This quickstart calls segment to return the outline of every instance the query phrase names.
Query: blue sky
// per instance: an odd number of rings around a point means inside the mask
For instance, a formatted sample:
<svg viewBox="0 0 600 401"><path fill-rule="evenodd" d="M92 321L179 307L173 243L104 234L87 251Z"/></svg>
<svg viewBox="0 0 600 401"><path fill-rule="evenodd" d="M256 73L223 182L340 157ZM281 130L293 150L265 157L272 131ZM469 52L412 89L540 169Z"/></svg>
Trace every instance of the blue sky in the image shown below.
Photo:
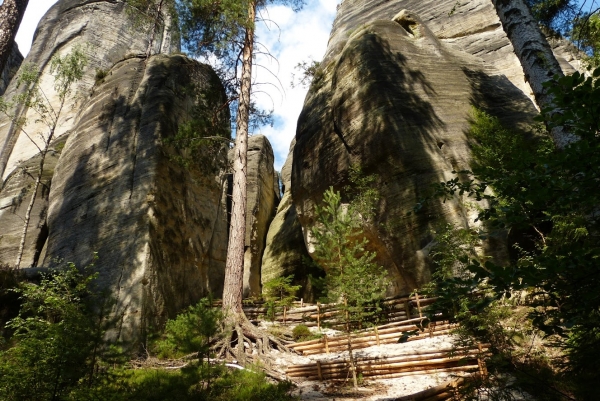
<svg viewBox="0 0 600 401"><path fill-rule="evenodd" d="M273 146L276 158L275 167L279 171L287 156L289 146L295 134L296 124L307 90L300 87L292 88L290 84L295 65L306 60L320 60L325 52L337 5L342 0L308 0L306 6L296 14L289 7L273 6L261 12L262 19L271 21L259 23L257 27L257 34L260 42L268 48L275 58L259 57L257 63L260 67L255 68L256 73L254 79L257 105L269 110L274 109L275 123L273 127L262 127L254 131L267 136ZM29 52L33 35L39 21L56 0L30 0L28 7L16 39L20 49L24 55Z"/></svg>

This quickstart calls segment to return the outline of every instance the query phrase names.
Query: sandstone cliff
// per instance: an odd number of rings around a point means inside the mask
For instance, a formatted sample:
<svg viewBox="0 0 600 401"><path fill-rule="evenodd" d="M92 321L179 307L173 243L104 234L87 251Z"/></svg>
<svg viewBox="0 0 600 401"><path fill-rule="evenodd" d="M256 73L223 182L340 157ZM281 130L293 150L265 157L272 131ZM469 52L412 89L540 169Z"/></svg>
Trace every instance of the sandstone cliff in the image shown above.
<svg viewBox="0 0 600 401"><path fill-rule="evenodd" d="M387 268L393 281L389 294L407 293L426 282L430 275L427 258L428 250L434 243L433 232L446 223L469 226L475 211L458 198L447 202L432 202L419 214L407 215L428 192L432 183L454 178L453 171L469 168L469 143L466 135L471 105L487 110L509 126L521 127L530 122L536 111L520 65L489 1L479 0L469 2L413 0L380 1L374 0L345 0L340 4L325 57L308 93L298 124L292 172L292 198L302 225L306 247L311 251L310 229L314 223L313 209L329 186L340 189L347 184L348 169L353 164L360 165L366 174L376 174L381 197L376 224L366 229L371 249L377 252L379 262Z"/></svg>
<svg viewBox="0 0 600 401"><path fill-rule="evenodd" d="M57 97L54 87L54 80L50 70L50 60L57 55L65 55L75 46L83 47L88 58L88 65L83 79L77 83L73 91L74 95L70 98L61 115L55 136L59 137L71 130L82 100L89 96L89 89L93 86L97 70L106 70L129 54L144 53L148 39L133 30L123 11L124 7L122 2L79 0L60 0L52 7L39 23L30 52L23 64L33 64L41 73L41 88L51 103L56 103ZM4 117L0 117L0 176L4 179L14 170L20 161L26 160L38 153L34 143ZM43 132L47 128L36 119L33 111L21 110L17 108L14 112L28 121L23 130L29 132ZM18 89L14 80L7 89L5 96L8 101L23 88Z"/></svg>
<svg viewBox="0 0 600 401"><path fill-rule="evenodd" d="M314 292L312 288L309 275L319 277L322 272L310 261L310 257L305 247L301 224L298 219L296 208L292 200L291 187L291 172L293 161L293 152L296 141L293 141L287 158L281 172L283 195L275 216L268 230L266 241L266 245L262 259L261 274L261 281L263 285L270 280L278 277L294 275L293 284L302 286L297 296L303 298L307 303L316 301Z"/></svg>
<svg viewBox="0 0 600 401"><path fill-rule="evenodd" d="M222 167L226 167L226 150L222 147L202 149L189 165L183 166L171 156L184 155L167 141L177 134L178 126L193 119L212 120L214 107L225 102L224 92L216 74L208 67L181 56L156 56L147 61L133 57L118 63L111 69L104 82L94 88L94 94L82 107L55 171L50 192L48 219L49 232L47 255L83 266L91 262L95 252L98 257L94 269L100 272L99 282L102 287L109 288L116 299L114 314L123 318L115 338L127 340L138 339L148 324L159 324L210 292L217 294L222 291L227 229L227 220L224 200L225 184L224 175L214 160L220 158ZM220 126L213 128L217 133L228 128L228 118L222 116Z"/></svg>
<svg viewBox="0 0 600 401"><path fill-rule="evenodd" d="M280 200L277 175L274 169L274 156L271 144L264 135L255 135L249 138L248 147L247 179L246 232L244 263L243 293L244 297L258 297L261 293L261 268L267 232L275 214L275 211ZM235 152L231 151L230 156Z"/></svg>
<svg viewBox="0 0 600 401"><path fill-rule="evenodd" d="M3 71L0 71L0 96L3 94L11 80L17 71L23 61L23 57L18 48L17 42L13 42L13 46L8 60L5 66Z"/></svg>

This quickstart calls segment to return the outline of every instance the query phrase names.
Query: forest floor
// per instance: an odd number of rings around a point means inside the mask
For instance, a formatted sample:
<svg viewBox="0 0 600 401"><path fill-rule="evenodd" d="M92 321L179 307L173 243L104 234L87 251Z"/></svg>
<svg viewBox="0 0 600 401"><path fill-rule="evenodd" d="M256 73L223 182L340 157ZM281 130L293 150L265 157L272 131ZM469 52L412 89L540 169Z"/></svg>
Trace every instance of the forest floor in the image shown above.
<svg viewBox="0 0 600 401"><path fill-rule="evenodd" d="M433 374L423 374L390 379L366 379L360 380L358 389L353 388L351 376L345 382L318 381L306 380L299 378L292 379L296 386L295 394L299 396L301 400L320 401L338 400L343 401L361 400L366 401L390 401L402 396L410 395L438 385L457 377L458 372L454 373L447 373L442 372ZM400 344L389 344L360 349L353 351L356 358L370 357L388 357L397 356L419 352L452 348L455 338L449 334ZM271 356L275 369L283 374L287 366L314 363L318 360L327 361L348 359L348 352L332 352L328 354L322 354L306 356L294 354L280 353L275 351ZM330 329L328 335L334 334Z"/></svg>

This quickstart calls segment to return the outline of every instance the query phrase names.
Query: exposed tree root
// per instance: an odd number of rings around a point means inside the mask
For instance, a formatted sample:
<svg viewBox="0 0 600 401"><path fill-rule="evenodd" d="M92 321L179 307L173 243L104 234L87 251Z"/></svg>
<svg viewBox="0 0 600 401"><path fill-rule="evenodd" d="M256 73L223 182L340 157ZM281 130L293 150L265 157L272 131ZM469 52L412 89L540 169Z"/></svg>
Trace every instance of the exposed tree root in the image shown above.
<svg viewBox="0 0 600 401"><path fill-rule="evenodd" d="M224 338L218 342L213 348L218 359L235 360L239 364L243 366L259 363L260 367L267 375L276 379L280 380L284 377L272 369L271 359L269 354L274 349L279 351L288 353L293 352L284 345L278 338L255 326L243 314L231 314L224 320L223 333L226 333Z"/></svg>

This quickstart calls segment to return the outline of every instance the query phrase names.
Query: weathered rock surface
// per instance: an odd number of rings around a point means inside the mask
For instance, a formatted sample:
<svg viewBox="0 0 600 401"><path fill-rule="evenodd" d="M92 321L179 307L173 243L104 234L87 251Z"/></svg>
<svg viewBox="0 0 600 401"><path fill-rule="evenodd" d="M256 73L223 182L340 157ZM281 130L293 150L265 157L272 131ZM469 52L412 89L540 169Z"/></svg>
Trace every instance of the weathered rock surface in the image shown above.
<svg viewBox="0 0 600 401"><path fill-rule="evenodd" d="M5 181L0 191L0 252L0 262L12 265L16 263L19 247L23 233L24 217L32 196L32 192L39 169L39 165L41 156L39 154L20 164L18 169L9 175ZM52 177L60 155L60 151L64 145L67 138L64 136L53 143L46 157L41 183L36 195L27 232L21 266L37 266L43 259L42 251L48 235L48 229L46 221L49 195Z"/></svg>
<svg viewBox="0 0 600 401"><path fill-rule="evenodd" d="M280 198L278 187L278 177L274 169L274 156L271 144L264 135L255 135L249 138L248 145L247 180L246 235L245 244L243 290L244 297L255 297L261 294L261 267L267 232L275 214ZM235 152L231 151L230 157Z"/></svg>
<svg viewBox="0 0 600 401"><path fill-rule="evenodd" d="M132 58L118 63L109 71L104 83L95 86L93 96L83 105L57 165L51 187L48 217L49 234L45 264L52 264L50 258L57 257L83 266L91 262L94 254L99 255L94 268L100 273L99 284L109 289L117 301L112 314L121 318L118 331L111 334L116 338L129 341L143 339L146 327L159 325L210 292L220 295L222 291L227 239L226 182L221 166L226 167L227 150L205 149L201 156L194 156L188 167L174 161L172 156L186 156L185 151L176 151L169 141L177 132L180 125L193 119L213 120L213 109L225 103L225 93L216 75L209 67L181 56L155 56L146 63L142 59ZM228 129L229 118L222 115L216 133Z"/></svg>
<svg viewBox="0 0 600 401"><path fill-rule="evenodd" d="M17 42L13 42L13 46L8 60L3 71L0 72L0 96L3 94L8 85L10 81L14 76L23 61L23 57L18 48Z"/></svg>
<svg viewBox="0 0 600 401"><path fill-rule="evenodd" d="M311 287L309 276L319 277L320 271L310 261L310 257L305 247L301 224L298 219L295 206L292 201L291 188L291 173L295 140L291 144L289 154L281 170L281 175L284 193L274 218L268 230L266 245L262 259L261 280L263 285L270 280L279 277L294 276L293 284L302 286L297 296L302 298L307 302L313 302L315 294Z"/></svg>
<svg viewBox="0 0 600 401"><path fill-rule="evenodd" d="M93 86L97 70L108 70L117 62L129 54L144 53L148 45L147 36L133 29L124 11L124 3L110 0L59 0L47 13L39 23L30 52L24 62L34 64L41 72L41 87L51 104L57 105L57 95L54 89L54 80L50 70L50 60L55 56L63 56L68 53L76 46L83 47L88 58L88 64L83 79L74 85L73 96L69 98L60 116L55 138L67 133L73 127L81 102L89 96L89 90ZM19 163L34 156L38 151L34 143L12 124L6 116L0 116L0 176L3 180L13 171ZM17 107L11 112L27 118L28 122L24 128L28 133L47 132L47 127L36 121L37 117L33 111L22 110ZM7 88L5 96L9 101L21 89L16 89L16 82L12 82ZM160 43L156 42L156 47L160 50ZM36 135L31 136L37 141Z"/></svg>
<svg viewBox="0 0 600 401"><path fill-rule="evenodd" d="M451 171L468 168L470 156L466 134L471 104L486 110L512 127L530 122L536 111L519 65L490 2L479 0L469 2L413 0L382 1L374 0L345 0L340 6L324 61L312 84L298 123L292 173L292 196L304 233L305 242L311 252L310 228L314 223L313 206L321 200L322 194L330 185L339 190L346 184L349 166L358 163L366 174L376 174L381 198L376 224L366 229L371 249L377 252L379 262L387 268L393 281L389 294L407 293L429 280L430 273L426 254L433 243L432 231L447 223L468 226L470 210L459 200L431 203L419 214L406 215L427 194L431 184L455 177ZM403 8L416 11L397 15Z"/></svg>

